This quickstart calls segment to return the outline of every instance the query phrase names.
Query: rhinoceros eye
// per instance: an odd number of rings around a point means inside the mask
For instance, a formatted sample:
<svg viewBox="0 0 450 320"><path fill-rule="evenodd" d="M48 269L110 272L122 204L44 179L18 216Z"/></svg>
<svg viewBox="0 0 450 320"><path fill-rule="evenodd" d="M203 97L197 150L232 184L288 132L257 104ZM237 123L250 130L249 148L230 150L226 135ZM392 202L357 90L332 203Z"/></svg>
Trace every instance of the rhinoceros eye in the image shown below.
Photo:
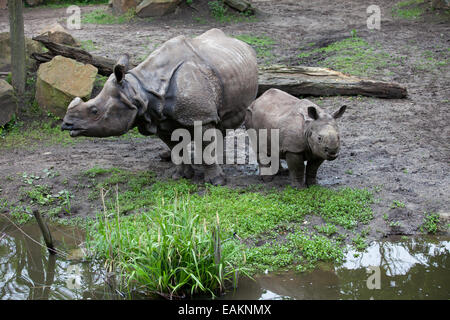
<svg viewBox="0 0 450 320"><path fill-rule="evenodd" d="M318 141L322 141L322 136L318 136Z"/></svg>
<svg viewBox="0 0 450 320"><path fill-rule="evenodd" d="M98 109L96 107L92 107L91 110L92 114L97 115L98 113Z"/></svg>

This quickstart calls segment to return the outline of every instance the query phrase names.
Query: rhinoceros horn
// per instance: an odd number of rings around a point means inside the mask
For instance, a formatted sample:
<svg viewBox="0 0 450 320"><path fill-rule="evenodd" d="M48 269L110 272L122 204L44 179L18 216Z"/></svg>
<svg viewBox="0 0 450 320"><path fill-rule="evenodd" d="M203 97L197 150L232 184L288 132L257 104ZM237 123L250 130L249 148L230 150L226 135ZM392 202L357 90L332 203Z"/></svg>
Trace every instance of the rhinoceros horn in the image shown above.
<svg viewBox="0 0 450 320"><path fill-rule="evenodd" d="M82 102L82 99L78 97L75 98L75 100L74 98L70 104L69 103L68 110L78 105Z"/></svg>
<svg viewBox="0 0 450 320"><path fill-rule="evenodd" d="M129 63L129 55L127 54L125 54L121 56L114 67L114 73L116 77L117 83L121 83L124 77L126 72L128 71Z"/></svg>

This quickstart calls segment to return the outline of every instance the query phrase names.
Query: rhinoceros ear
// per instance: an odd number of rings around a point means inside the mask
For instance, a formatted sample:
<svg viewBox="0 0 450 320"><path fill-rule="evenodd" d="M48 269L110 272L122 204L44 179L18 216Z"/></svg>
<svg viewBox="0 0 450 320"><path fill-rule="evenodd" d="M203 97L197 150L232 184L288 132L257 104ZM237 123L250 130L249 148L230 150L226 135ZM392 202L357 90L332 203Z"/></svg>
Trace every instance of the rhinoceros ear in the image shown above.
<svg viewBox="0 0 450 320"><path fill-rule="evenodd" d="M309 106L307 110L308 110L308 116L314 120L317 120L319 117L317 110L314 106Z"/></svg>
<svg viewBox="0 0 450 320"><path fill-rule="evenodd" d="M341 108L333 114L333 118L336 119L341 117L344 113L347 107L348 106L345 105L341 106Z"/></svg>
<svg viewBox="0 0 450 320"><path fill-rule="evenodd" d="M117 83L121 83L128 69L129 63L129 56L128 54L124 54L124 55L120 57L118 61L114 67L114 72L117 82Z"/></svg>

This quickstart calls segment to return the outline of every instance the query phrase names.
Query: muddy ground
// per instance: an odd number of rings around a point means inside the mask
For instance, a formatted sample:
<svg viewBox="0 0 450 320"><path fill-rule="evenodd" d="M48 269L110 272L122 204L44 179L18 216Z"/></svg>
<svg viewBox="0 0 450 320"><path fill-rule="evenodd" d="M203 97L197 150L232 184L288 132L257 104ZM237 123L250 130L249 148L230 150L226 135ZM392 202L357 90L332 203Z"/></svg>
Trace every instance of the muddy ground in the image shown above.
<svg viewBox="0 0 450 320"><path fill-rule="evenodd" d="M246 34L268 36L276 41L269 63L298 64L299 49L310 43L329 43L349 36L351 30L356 30L358 35L368 41L381 43L383 50L389 54L407 56L406 63L390 68L391 73L370 76L379 80L395 81L407 87L408 98L391 100L362 97L327 97L310 99L329 110L335 110L344 103L349 107L340 122L342 148L340 158L323 164L318 173L318 183L332 188L341 187L372 188L378 201L373 205L375 217L370 226L369 239L379 238L393 233L406 235L417 234L425 212L449 212L450 179L449 170L450 113L449 108L450 88L448 64L428 70L416 69L416 64L427 50L437 54L448 55L450 35L450 22L429 11L420 18L412 20L394 18L391 13L395 1L378 1L382 15L381 30L368 30L366 25L368 1L254 1L254 5L264 13L255 22L221 23L209 18L194 20L199 11L184 11L166 18L115 25L83 24L82 29L72 31L73 35L81 41L92 40L95 46L94 54L115 58L127 51L136 60L150 52L157 45L177 35L195 36L215 26L232 35ZM52 167L61 175L47 182L57 189L76 187L78 174L95 166L154 171L160 177L169 177L173 169L173 164L159 160L159 153L166 148L160 140L149 138L94 139L65 147L58 145L0 150L0 165L1 197L15 199L22 183L20 176L23 172L41 174L44 169ZM65 9L36 8L25 10L25 29L27 37L37 35L41 28L65 17ZM254 166L225 166L229 187L238 187L261 183ZM77 201L73 206L73 216L91 215L95 212L88 201ZM288 183L288 176L277 176L268 186L282 187ZM0 32L9 30L7 16L3 11L0 16ZM390 221L397 221L401 224L392 229L383 217L387 212ZM404 208L391 208L394 200L404 203ZM83 7L84 13L99 7ZM200 173L194 180L201 181Z"/></svg>

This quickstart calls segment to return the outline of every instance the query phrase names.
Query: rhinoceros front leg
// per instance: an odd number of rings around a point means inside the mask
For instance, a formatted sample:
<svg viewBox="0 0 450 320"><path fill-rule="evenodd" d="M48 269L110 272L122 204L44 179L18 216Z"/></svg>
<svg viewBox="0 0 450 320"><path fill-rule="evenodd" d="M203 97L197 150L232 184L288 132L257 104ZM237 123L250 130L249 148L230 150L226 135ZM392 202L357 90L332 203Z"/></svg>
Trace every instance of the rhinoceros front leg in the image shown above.
<svg viewBox="0 0 450 320"><path fill-rule="evenodd" d="M172 175L172 179L177 180L181 179L182 178L190 179L194 176L195 172L191 164L185 164L181 163L183 164L176 165L175 171ZM170 151L171 152L171 151L176 144L178 142L171 141L170 136L160 135L161 140L169 147ZM169 153L168 158L170 161L171 154L170 155ZM180 156L183 157L182 153Z"/></svg>
<svg viewBox="0 0 450 320"><path fill-rule="evenodd" d="M211 150L215 150L210 154L208 152L208 157L212 157L212 159L207 159L215 162L213 163L208 162L206 164L203 158L204 178L205 183L209 183L216 186L219 185L226 185L226 178L220 166L217 162L217 158L220 157L224 158L223 150L218 150L217 140L214 140L214 142L208 141L202 141L202 152L205 157L205 148L211 148L211 142L216 146ZM222 145L223 147L225 144L224 137L220 134L216 134L214 139L221 139ZM203 126L203 135L207 129L216 129L212 124ZM216 154L217 151L219 151L217 155ZM216 132L219 133L218 129Z"/></svg>
<svg viewBox="0 0 450 320"><path fill-rule="evenodd" d="M307 161L306 172L306 184L308 187L317 184L317 180L316 178L318 169L323 162L325 160L319 159L315 160Z"/></svg>
<svg viewBox="0 0 450 320"><path fill-rule="evenodd" d="M304 158L302 154L296 153L286 152L286 161L287 163L292 186L297 188L300 189L304 189L305 187L304 175L305 169L304 162Z"/></svg>

